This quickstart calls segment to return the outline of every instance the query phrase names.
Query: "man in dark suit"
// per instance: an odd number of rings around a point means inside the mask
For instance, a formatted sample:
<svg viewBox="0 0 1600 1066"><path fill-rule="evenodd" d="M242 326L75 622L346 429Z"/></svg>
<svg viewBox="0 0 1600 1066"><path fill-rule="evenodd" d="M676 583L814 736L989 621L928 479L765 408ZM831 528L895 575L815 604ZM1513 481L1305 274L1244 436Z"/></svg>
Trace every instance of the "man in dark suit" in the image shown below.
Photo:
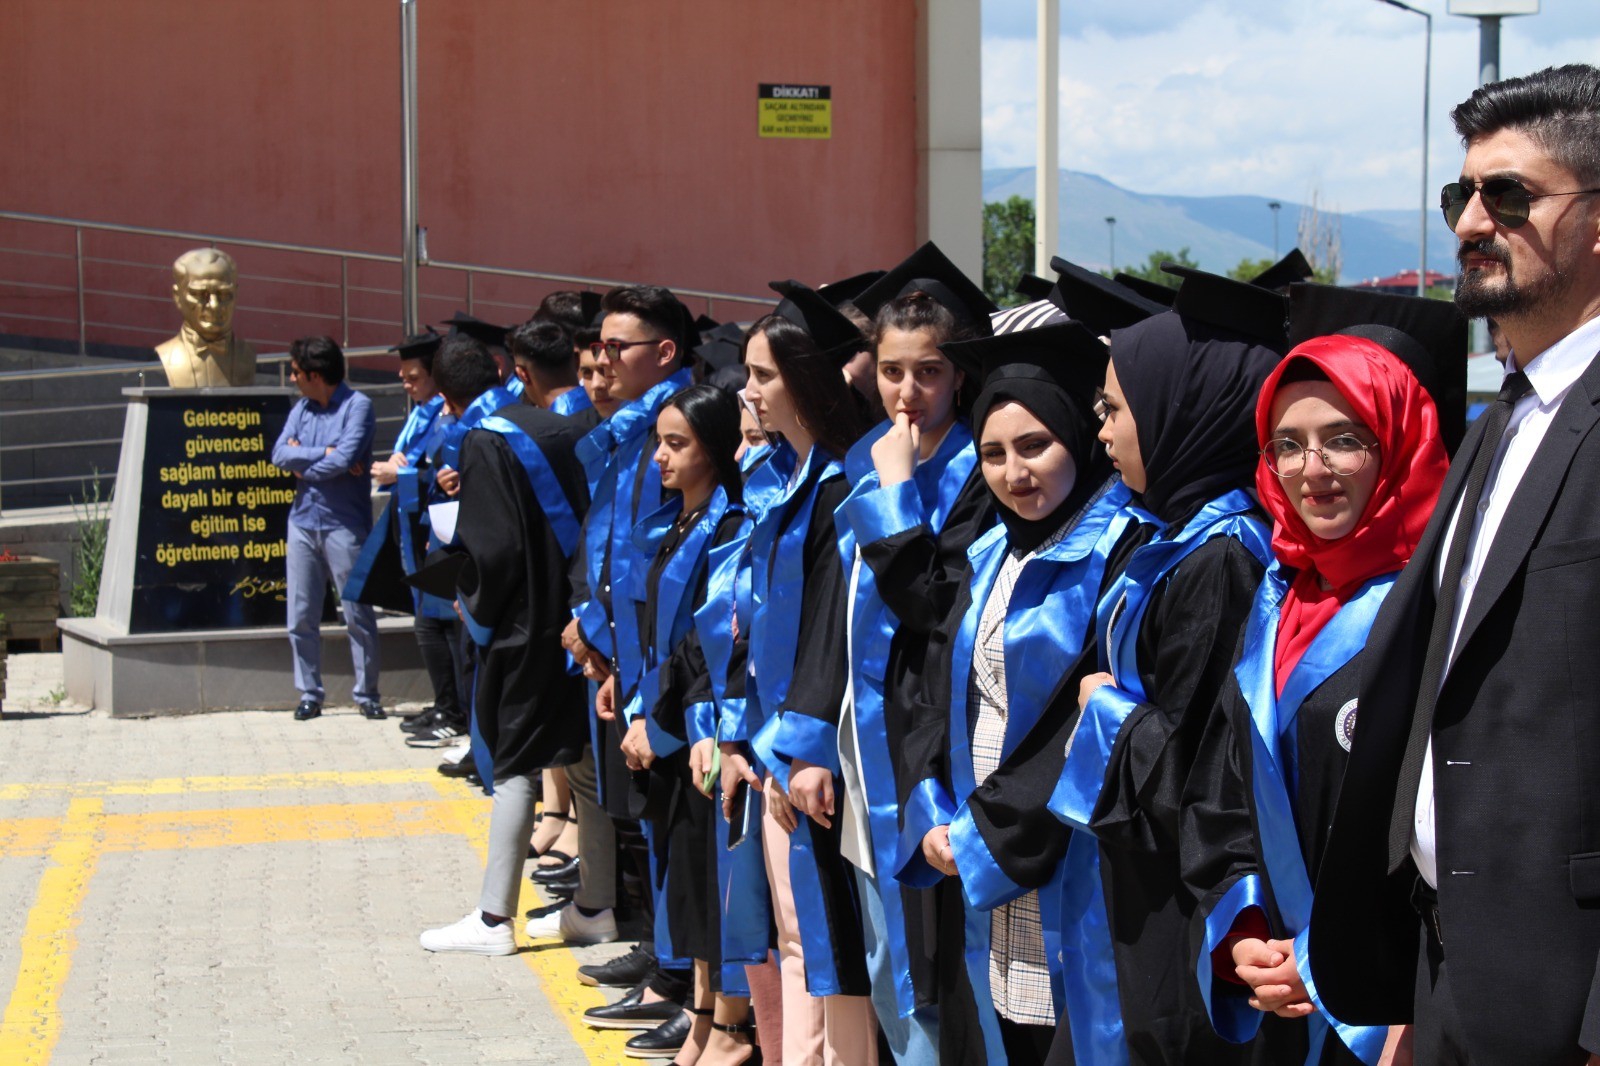
<svg viewBox="0 0 1600 1066"><path fill-rule="evenodd" d="M1513 348L1500 398L1470 429L1453 464L1432 523L1372 629L1351 757L1315 899L1308 951L1316 992L1333 1015L1351 1024L1396 1024L1389 1043L1397 1063L1600 1064L1600 671L1600 361L1600 70L1576 64L1482 87L1451 113L1467 150L1460 181L1445 187L1442 207L1460 242L1457 303L1468 316L1494 316Z"/></svg>

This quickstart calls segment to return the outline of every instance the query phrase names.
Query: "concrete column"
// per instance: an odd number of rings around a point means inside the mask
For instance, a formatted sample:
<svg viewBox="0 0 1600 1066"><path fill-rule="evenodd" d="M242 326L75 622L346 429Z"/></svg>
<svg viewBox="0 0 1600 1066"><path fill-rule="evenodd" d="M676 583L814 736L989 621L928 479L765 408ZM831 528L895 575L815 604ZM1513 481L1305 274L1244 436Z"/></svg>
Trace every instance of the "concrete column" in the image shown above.
<svg viewBox="0 0 1600 1066"><path fill-rule="evenodd" d="M968 0L917 0L917 67L918 159L917 222L918 241L933 240L973 279L982 282L981 6Z"/></svg>

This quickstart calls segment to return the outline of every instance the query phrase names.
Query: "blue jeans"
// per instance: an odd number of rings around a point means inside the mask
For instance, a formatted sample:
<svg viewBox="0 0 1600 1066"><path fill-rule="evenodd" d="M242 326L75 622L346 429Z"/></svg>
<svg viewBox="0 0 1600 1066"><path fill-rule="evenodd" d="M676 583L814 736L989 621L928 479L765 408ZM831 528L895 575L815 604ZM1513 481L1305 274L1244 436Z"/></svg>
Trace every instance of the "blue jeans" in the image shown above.
<svg viewBox="0 0 1600 1066"><path fill-rule="evenodd" d="M309 530L290 523L288 527L286 566L289 640L294 661L294 681L303 698L322 704L325 694L321 674L321 614L329 582L342 591L365 538L355 531L341 527L328 530ZM349 635L355 675L354 699L365 702L379 702L379 638L374 607L346 600L341 603Z"/></svg>
<svg viewBox="0 0 1600 1066"><path fill-rule="evenodd" d="M858 867L850 866L856 877L862 902L862 920L874 1009L881 1029L889 1043L897 1066L936 1066L939 1061L937 1019L933 1009L918 1010L909 1018L899 1016L895 986L895 979L887 937L898 934L886 929L886 922L877 882Z"/></svg>

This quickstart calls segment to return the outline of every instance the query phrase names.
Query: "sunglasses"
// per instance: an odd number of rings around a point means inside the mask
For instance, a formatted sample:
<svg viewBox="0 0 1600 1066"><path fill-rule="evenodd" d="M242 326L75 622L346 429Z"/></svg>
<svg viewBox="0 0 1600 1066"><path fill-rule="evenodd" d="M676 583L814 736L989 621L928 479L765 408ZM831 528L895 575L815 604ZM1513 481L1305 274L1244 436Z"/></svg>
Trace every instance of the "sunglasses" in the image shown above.
<svg viewBox="0 0 1600 1066"><path fill-rule="evenodd" d="M1567 192L1536 194L1531 192L1517 180L1512 178L1492 178L1479 183L1465 181L1446 184L1441 191L1441 207L1445 220L1453 231L1456 227L1474 193L1480 196L1483 208L1494 222L1510 229L1519 228L1529 220L1531 205L1534 200L1550 197L1586 195L1600 192L1600 188Z"/></svg>

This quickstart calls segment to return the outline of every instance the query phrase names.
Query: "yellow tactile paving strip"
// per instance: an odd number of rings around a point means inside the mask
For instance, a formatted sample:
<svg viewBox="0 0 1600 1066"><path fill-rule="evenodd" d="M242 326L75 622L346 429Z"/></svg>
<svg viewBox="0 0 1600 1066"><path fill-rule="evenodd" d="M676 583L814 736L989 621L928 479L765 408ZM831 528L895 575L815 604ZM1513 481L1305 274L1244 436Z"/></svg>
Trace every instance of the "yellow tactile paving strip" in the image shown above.
<svg viewBox="0 0 1600 1066"><path fill-rule="evenodd" d="M10 998L0 1019L0 1063L33 1066L49 1063L61 1033L60 997L71 970L81 905L101 856L110 853L254 846L436 835L463 837L486 860L489 805L480 794L457 782L446 781L431 770L397 769L0 785L0 802L55 796L69 800L63 816L6 819L0 808L0 859L47 856L47 863L28 911ZM197 809L131 814L106 812L108 796L176 796L426 783L434 785L438 800L274 805ZM617 1062L629 1033L595 1031L581 1023L582 1011L605 1002L604 995L573 980L574 958L564 950L523 950L519 956L540 981L545 997L566 1021L574 1041L591 1062ZM525 880L520 910L545 904ZM11 955L11 945L0 945L0 959Z"/></svg>

